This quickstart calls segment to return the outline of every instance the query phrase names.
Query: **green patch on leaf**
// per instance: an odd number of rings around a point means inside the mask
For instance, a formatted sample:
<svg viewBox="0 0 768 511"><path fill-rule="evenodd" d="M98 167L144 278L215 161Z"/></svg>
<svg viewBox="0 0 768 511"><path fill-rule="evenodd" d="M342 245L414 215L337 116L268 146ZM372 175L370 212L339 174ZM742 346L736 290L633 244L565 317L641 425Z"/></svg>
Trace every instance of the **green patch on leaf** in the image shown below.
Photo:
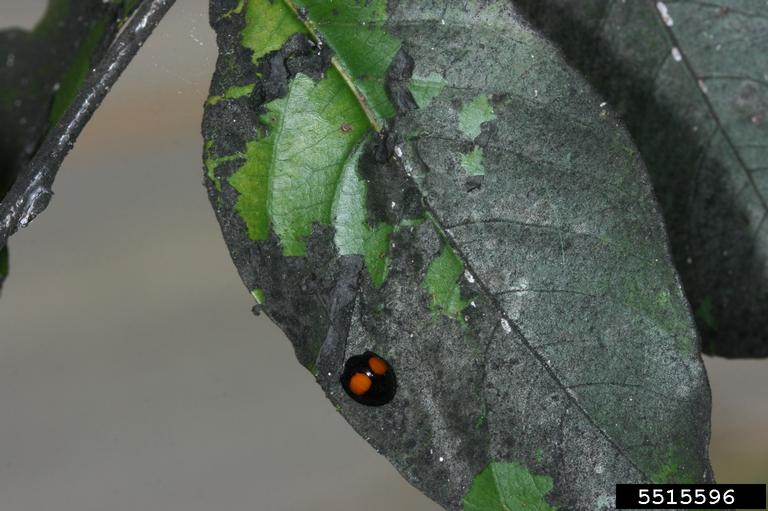
<svg viewBox="0 0 768 511"><path fill-rule="evenodd" d="M265 303L265 295L263 290L259 288L258 288L251 290L251 294L257 304L262 305Z"/></svg>
<svg viewBox="0 0 768 511"><path fill-rule="evenodd" d="M254 88L254 84L248 84L246 85L230 87L221 95L210 96L206 103L209 105L214 105L224 100L235 99L250 95Z"/></svg>
<svg viewBox="0 0 768 511"><path fill-rule="evenodd" d="M242 44L253 51L253 61L255 62L269 52L280 49L291 36L297 33L306 33L307 29L284 0L248 0L246 10L246 24L242 32ZM242 8L239 4L235 9Z"/></svg>
<svg viewBox="0 0 768 511"><path fill-rule="evenodd" d="M237 5L233 8L221 15L220 19L224 19L229 18L234 15L236 14L240 14L242 11L245 5L246 0L239 0Z"/></svg>
<svg viewBox="0 0 768 511"><path fill-rule="evenodd" d="M269 192L269 177L272 170L275 139L279 134L285 98L281 98L266 104L266 111L260 118L268 133L262 138L246 143L245 164L229 177L229 184L240 193L235 208L245 222L248 230L249 238L253 240L266 240L269 236L270 219L268 210Z"/></svg>
<svg viewBox="0 0 768 511"><path fill-rule="evenodd" d="M205 153L206 155L204 164L205 164L207 177L213 182L217 190L221 193L221 183L219 178L215 172L218 165L226 162L243 158L244 154L238 153L218 158L213 158L210 154L210 152L214 141L207 141L205 145Z"/></svg>
<svg viewBox="0 0 768 511"><path fill-rule="evenodd" d="M671 306L672 290L675 285L673 276L670 271L664 268L662 262L657 261L655 264L659 275L663 275L668 279L669 287L656 290L649 289L641 273L628 273L622 276L617 285L609 290L618 302L622 303L640 315L650 320L660 329L666 332L674 341L676 350L683 355L691 355L693 348L690 337L687 333L689 328L688 317L681 309Z"/></svg>
<svg viewBox="0 0 768 511"><path fill-rule="evenodd" d="M470 301L462 299L461 294L460 279L464 270L463 263L448 244L444 243L440 253L429 265L424 281L424 286L430 294L432 310L462 321L461 313Z"/></svg>
<svg viewBox="0 0 768 511"><path fill-rule="evenodd" d="M394 227L383 223L371 228L368 222L367 203L367 185L357 172L357 167L364 145L360 143L345 164L333 205L332 214L335 231L335 242L340 255L362 255L375 288L381 286L387 275L389 263L389 239Z"/></svg>
<svg viewBox="0 0 768 511"><path fill-rule="evenodd" d="M463 155L461 164L469 176L480 176L485 174L485 170L483 164L483 147L476 146L470 153Z"/></svg>
<svg viewBox="0 0 768 511"><path fill-rule="evenodd" d="M419 108L424 108L428 106L434 98L440 94L445 87L447 82L440 74L433 72L426 76L422 76L414 75L411 79L408 85L409 90Z"/></svg>
<svg viewBox="0 0 768 511"><path fill-rule="evenodd" d="M485 414L480 414L477 418L475 422L475 428L476 430L480 430L486 422L487 418Z"/></svg>
<svg viewBox="0 0 768 511"><path fill-rule="evenodd" d="M694 315L695 313L696 318L704 322L708 326L713 329L717 329L718 325L714 313L714 306L710 297L705 297L700 303L696 309Z"/></svg>
<svg viewBox="0 0 768 511"><path fill-rule="evenodd" d="M470 138L473 139L479 135L481 131L481 126L484 122L488 122L497 118L490 104L486 95L479 95L464 106L458 116L459 125L459 129Z"/></svg>
<svg viewBox="0 0 768 511"><path fill-rule="evenodd" d="M686 463L679 452L673 448L668 449L666 457L662 459L660 464L656 471L650 474L651 480L655 483L659 484L666 483L691 484L697 481L698 475L696 472L700 470L699 464L694 467Z"/></svg>
<svg viewBox="0 0 768 511"><path fill-rule="evenodd" d="M522 465L515 463L491 463L475 477L464 500L464 511L508 511L515 510L538 511L556 511L557 508L551 506L546 502L545 497L553 488L553 482L550 476L533 474Z"/></svg>

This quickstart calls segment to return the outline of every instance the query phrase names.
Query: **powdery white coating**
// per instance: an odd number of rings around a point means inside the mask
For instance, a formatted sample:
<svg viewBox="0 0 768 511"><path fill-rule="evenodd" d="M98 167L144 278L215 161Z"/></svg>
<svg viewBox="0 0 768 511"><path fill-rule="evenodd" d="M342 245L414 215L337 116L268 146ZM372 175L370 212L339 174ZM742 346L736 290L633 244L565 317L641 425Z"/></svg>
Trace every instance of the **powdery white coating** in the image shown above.
<svg viewBox="0 0 768 511"><path fill-rule="evenodd" d="M674 21L669 14L667 6L664 2L660 1L656 3L656 7L660 14L664 22L668 27L672 27L674 25Z"/></svg>
<svg viewBox="0 0 768 511"><path fill-rule="evenodd" d="M19 220L20 227L24 228L36 217L47 202L42 202L46 200L46 196L50 196L53 193L48 189L42 186L33 190L29 197L28 201L23 206L23 212Z"/></svg>

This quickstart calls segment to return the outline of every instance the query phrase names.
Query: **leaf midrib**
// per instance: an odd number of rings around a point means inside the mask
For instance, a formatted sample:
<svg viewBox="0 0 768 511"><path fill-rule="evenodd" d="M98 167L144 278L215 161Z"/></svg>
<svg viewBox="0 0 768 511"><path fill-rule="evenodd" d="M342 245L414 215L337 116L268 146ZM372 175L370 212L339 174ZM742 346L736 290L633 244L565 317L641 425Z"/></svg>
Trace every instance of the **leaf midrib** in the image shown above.
<svg viewBox="0 0 768 511"><path fill-rule="evenodd" d="M341 63L340 63L336 54L331 57L331 63L341 76L359 103L370 123L372 128L377 132L381 131L382 127L377 118L377 114L372 110L365 97L355 86L352 78ZM295 17L303 24L316 43L320 43L322 40L317 31L315 23L310 20L308 15L302 16L293 0L282 0L285 5L293 12Z"/></svg>

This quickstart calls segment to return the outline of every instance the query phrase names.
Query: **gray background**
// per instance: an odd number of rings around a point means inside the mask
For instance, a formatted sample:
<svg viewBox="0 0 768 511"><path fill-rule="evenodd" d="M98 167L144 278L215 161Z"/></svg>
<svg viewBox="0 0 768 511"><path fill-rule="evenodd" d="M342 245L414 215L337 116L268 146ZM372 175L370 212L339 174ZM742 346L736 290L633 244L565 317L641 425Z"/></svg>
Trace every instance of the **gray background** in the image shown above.
<svg viewBox="0 0 768 511"><path fill-rule="evenodd" d="M268 319L250 314L252 299L237 277L202 187L200 119L216 51L204 0L179 0L87 127L59 174L52 204L39 219L11 239L11 271L0 300L0 511L179 510L332 510L364 504L368 510L438 510L436 506L411 487L338 416L308 372L295 361L289 342ZM706 360L714 396L712 461L720 482L760 482L768 478L768 361ZM44 10L45 0L0 0L0 26L32 26Z"/></svg>

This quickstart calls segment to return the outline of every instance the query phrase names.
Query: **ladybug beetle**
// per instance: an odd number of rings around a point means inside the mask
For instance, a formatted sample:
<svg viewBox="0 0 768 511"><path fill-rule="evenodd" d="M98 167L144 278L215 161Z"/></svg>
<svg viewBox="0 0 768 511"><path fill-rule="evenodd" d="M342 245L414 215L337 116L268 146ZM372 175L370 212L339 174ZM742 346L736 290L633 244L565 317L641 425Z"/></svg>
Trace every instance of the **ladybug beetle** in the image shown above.
<svg viewBox="0 0 768 511"><path fill-rule="evenodd" d="M340 380L343 388L350 397L359 403L369 406L380 406L389 403L395 395L397 386L394 371L389 363L378 355L370 351L367 351L361 355L352 356L346 362Z"/></svg>

